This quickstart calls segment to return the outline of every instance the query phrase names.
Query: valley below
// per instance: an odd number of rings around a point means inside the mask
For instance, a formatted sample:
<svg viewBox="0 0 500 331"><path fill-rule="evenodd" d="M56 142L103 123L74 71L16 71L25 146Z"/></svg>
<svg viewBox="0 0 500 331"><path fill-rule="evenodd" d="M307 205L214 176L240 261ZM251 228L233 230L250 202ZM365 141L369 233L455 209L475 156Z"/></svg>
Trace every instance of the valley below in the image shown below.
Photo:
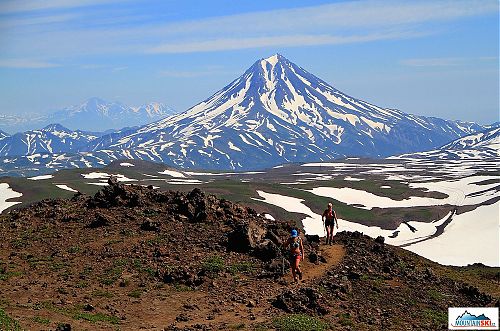
<svg viewBox="0 0 500 331"><path fill-rule="evenodd" d="M93 169L63 170L53 174L24 178L5 177L1 180L3 189L2 207L25 206L42 199L59 197L68 199L77 192L92 195L106 185L110 176L116 176L118 182L152 187L158 190L171 190L187 192L195 188L252 208L271 219L292 221L310 235L325 236L325 231L320 217L328 202L332 202L339 219L340 231L358 231L374 238L384 236L388 244L403 247L433 261L447 265L464 265L479 263L491 266L499 266L498 238L499 180L496 159L460 161L446 160L396 159L383 160L355 159L325 163L311 163L277 166L268 170L244 172L223 172L189 171L167 168L163 165L137 160L117 161L103 168Z"/></svg>

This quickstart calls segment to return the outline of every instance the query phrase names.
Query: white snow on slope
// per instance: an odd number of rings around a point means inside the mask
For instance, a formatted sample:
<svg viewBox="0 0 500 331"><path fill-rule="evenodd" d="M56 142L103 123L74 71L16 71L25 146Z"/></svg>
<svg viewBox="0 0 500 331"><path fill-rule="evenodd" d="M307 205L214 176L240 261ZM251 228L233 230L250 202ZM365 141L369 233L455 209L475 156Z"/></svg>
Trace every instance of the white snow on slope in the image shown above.
<svg viewBox="0 0 500 331"><path fill-rule="evenodd" d="M365 179L358 178L347 176L343 179L346 181L362 181Z"/></svg>
<svg viewBox="0 0 500 331"><path fill-rule="evenodd" d="M123 162L125 163L120 163L120 166L127 167L134 167L135 165L131 163Z"/></svg>
<svg viewBox="0 0 500 331"><path fill-rule="evenodd" d="M459 215L455 215L452 221L445 229L441 236L414 244L404 248L414 252L426 258L443 264L462 265L478 262L493 266L500 266L498 249L499 245L499 202L489 206L482 206L472 211ZM396 246L413 242L426 238L434 234L438 226L444 223L450 215L450 212L440 220L428 223L420 222L409 222L407 223L418 231L412 232L408 226L403 223L395 230L385 230L375 226L368 226L346 220L339 219L339 229L334 231L358 231L373 238L384 236L387 243ZM313 235L326 236L321 220L321 215L314 213L310 208L303 204L304 200L292 197L258 191L257 192L262 199L252 198L252 199L280 207L290 212L299 213L307 215L302 221L305 233ZM397 230L396 238L390 238ZM463 243L470 239L471 243Z"/></svg>
<svg viewBox="0 0 500 331"><path fill-rule="evenodd" d="M4 210L16 204L18 204L21 202L7 201L7 200L15 198L18 198L22 196L22 193L17 192L10 188L9 184L5 183L0 183L0 213Z"/></svg>
<svg viewBox="0 0 500 331"><path fill-rule="evenodd" d="M137 179L132 179L120 174L111 174L100 172L93 172L86 174L82 174L82 176L86 179L101 179L106 180L112 176L116 177L118 182L126 182L137 181Z"/></svg>
<svg viewBox="0 0 500 331"><path fill-rule="evenodd" d="M482 263L489 266L500 266L500 258L499 253L500 241L499 237L500 231L500 222L499 217L500 201L494 204L479 207L473 211L454 216L453 220L445 229L443 234L435 238L419 243L408 246L406 249L444 265L450 265L463 266L474 263Z"/></svg>
<svg viewBox="0 0 500 331"><path fill-rule="evenodd" d="M64 184L56 184L56 188L57 187L61 189L73 192L78 192L78 191Z"/></svg>
<svg viewBox="0 0 500 331"><path fill-rule="evenodd" d="M157 172L160 174L168 175L175 178L185 178L186 176L182 173L177 171L169 170L165 170L162 172Z"/></svg>
<svg viewBox="0 0 500 331"><path fill-rule="evenodd" d="M49 175L51 174L47 175L43 175L27 178L30 180L42 180L49 179L53 178L53 175Z"/></svg>
<svg viewBox="0 0 500 331"><path fill-rule="evenodd" d="M496 193L495 187L499 185L498 183L483 185L474 184L486 180L497 179L497 177L489 176L473 176L457 180L433 182L413 183L409 185L412 188L424 188L430 191L434 191L447 194L449 198L441 199L414 196L401 200L395 200L388 197L380 196L361 190L345 187L341 188L325 187L318 187L307 191L319 196L327 197L331 197L346 204L363 206L367 209L377 208L398 208L422 206L427 206L444 205L448 204L453 205L472 205L479 204L495 197ZM466 196L485 190L490 190L485 192L472 196Z"/></svg>
<svg viewBox="0 0 500 331"><path fill-rule="evenodd" d="M98 172L93 172L86 174L82 174L82 176L86 179L106 179L110 177L110 175L106 173Z"/></svg>

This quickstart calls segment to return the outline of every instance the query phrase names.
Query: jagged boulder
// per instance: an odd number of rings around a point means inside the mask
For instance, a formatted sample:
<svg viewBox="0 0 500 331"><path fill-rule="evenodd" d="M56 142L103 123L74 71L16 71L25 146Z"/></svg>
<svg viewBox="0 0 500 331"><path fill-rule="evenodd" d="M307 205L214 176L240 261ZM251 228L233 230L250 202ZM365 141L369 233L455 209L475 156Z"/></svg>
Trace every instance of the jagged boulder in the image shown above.
<svg viewBox="0 0 500 331"><path fill-rule="evenodd" d="M280 255L280 251L279 247L274 244L270 239L264 239L264 240L256 245L254 249L254 252L256 256L265 261L269 261L279 256Z"/></svg>
<svg viewBox="0 0 500 331"><path fill-rule="evenodd" d="M489 304L494 300L491 296L480 291L477 287L473 286L464 285L464 286L460 288L459 292L463 294L475 302L479 306L485 306Z"/></svg>
<svg viewBox="0 0 500 331"><path fill-rule="evenodd" d="M106 215L99 213L98 212L95 216L95 219L87 226L90 228L97 228L111 225L112 222L111 221Z"/></svg>
<svg viewBox="0 0 500 331"><path fill-rule="evenodd" d="M192 270L186 267L175 267L177 268L168 267L158 271L159 275L164 282L170 284L174 283L177 284L183 284L189 286L197 286L203 283L203 278L199 276Z"/></svg>
<svg viewBox="0 0 500 331"><path fill-rule="evenodd" d="M236 224L234 230L228 234L228 249L238 252L248 252L254 249L261 243L262 243L267 233L267 229L263 226L262 222L260 225L256 220L252 220L242 222L238 224Z"/></svg>

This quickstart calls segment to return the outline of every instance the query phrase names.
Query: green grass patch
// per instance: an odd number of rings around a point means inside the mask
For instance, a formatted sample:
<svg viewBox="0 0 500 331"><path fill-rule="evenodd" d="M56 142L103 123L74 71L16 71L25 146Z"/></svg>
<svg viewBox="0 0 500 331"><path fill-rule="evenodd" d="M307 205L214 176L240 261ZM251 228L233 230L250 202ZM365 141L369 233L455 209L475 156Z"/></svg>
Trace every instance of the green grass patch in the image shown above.
<svg viewBox="0 0 500 331"><path fill-rule="evenodd" d="M436 324L446 324L448 323L448 319L447 312L445 313L446 312L437 311L433 309L431 309L427 308L423 310L423 314L426 318L431 320Z"/></svg>
<svg viewBox="0 0 500 331"><path fill-rule="evenodd" d="M112 324L118 324L120 323L120 319L118 317L101 313L96 313L94 314L85 312L81 312L81 313L76 314L72 317L77 320L84 320L93 323L100 322L104 322Z"/></svg>
<svg viewBox="0 0 500 331"><path fill-rule="evenodd" d="M243 261L245 262L239 262L232 264L228 266L228 269L231 274L242 273L250 272L252 271L254 267L252 263L247 261Z"/></svg>
<svg viewBox="0 0 500 331"><path fill-rule="evenodd" d="M140 298L142 294L142 290L138 289L137 289L135 290L134 290L128 293L128 296L134 298Z"/></svg>
<svg viewBox="0 0 500 331"><path fill-rule="evenodd" d="M8 272L0 274L0 281L5 281L13 277L17 277L22 275L23 273L19 271L8 271Z"/></svg>
<svg viewBox="0 0 500 331"><path fill-rule="evenodd" d="M351 315L347 313L342 313L338 315L339 317L339 323L344 326L352 326L353 324L353 322L351 318Z"/></svg>
<svg viewBox="0 0 500 331"><path fill-rule="evenodd" d="M137 271L148 275L151 277L155 277L156 275L156 270L148 266L145 266L140 259L134 259L132 262L132 267Z"/></svg>
<svg viewBox="0 0 500 331"><path fill-rule="evenodd" d="M176 291L181 292L187 292L192 291L194 290L190 287L184 284L181 284L177 283L173 285L173 287Z"/></svg>
<svg viewBox="0 0 500 331"><path fill-rule="evenodd" d="M25 248L29 246L29 241L30 240L21 238L18 238L11 240L11 246L15 249L20 249Z"/></svg>
<svg viewBox="0 0 500 331"><path fill-rule="evenodd" d="M105 285L111 285L117 281L121 276L124 269L120 266L115 266L115 267L105 270L100 280L101 283Z"/></svg>
<svg viewBox="0 0 500 331"><path fill-rule="evenodd" d="M50 319L41 317L42 316L34 316L32 320L36 323L45 325L49 325L51 323Z"/></svg>
<svg viewBox="0 0 500 331"><path fill-rule="evenodd" d="M272 323L275 328L280 331L320 331L327 330L327 324L319 319L314 317L309 316L304 314L292 314L283 316L274 319Z"/></svg>
<svg viewBox="0 0 500 331"><path fill-rule="evenodd" d="M21 326L20 326L19 322L10 317L3 309L0 309L0 330L5 331L18 331L22 330Z"/></svg>
<svg viewBox="0 0 500 331"><path fill-rule="evenodd" d="M112 315L108 315L101 313L93 313L83 312L82 309L83 306L79 305L70 307L59 307L48 301L47 301L34 304L32 309L37 310L46 309L46 310L61 314L65 316L70 317L76 320L84 320L93 323L100 322L104 322L114 324L119 324L120 320L118 317Z"/></svg>
<svg viewBox="0 0 500 331"><path fill-rule="evenodd" d="M438 301L442 300L444 297L444 295L438 291L434 289L432 289L428 291L428 294L431 299Z"/></svg>
<svg viewBox="0 0 500 331"><path fill-rule="evenodd" d="M50 270L55 271L59 271L68 266L65 262L59 261L52 261L52 263L50 265Z"/></svg>
<svg viewBox="0 0 500 331"><path fill-rule="evenodd" d="M77 288L87 288L89 285L89 283L85 281L81 280L79 281L75 284L76 289Z"/></svg>
<svg viewBox="0 0 500 331"><path fill-rule="evenodd" d="M207 258L202 262L202 268L205 272L209 273L216 274L224 270L225 268L225 262L223 258L219 256L215 255Z"/></svg>
<svg viewBox="0 0 500 331"><path fill-rule="evenodd" d="M81 251L81 248L78 246L73 246L68 249L68 253L73 254L77 253Z"/></svg>

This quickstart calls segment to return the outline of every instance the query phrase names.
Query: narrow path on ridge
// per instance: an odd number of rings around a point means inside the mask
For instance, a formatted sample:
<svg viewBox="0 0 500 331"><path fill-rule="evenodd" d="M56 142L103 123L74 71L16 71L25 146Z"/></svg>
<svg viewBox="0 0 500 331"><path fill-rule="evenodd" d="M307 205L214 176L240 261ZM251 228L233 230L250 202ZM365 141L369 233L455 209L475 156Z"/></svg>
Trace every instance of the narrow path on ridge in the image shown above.
<svg viewBox="0 0 500 331"><path fill-rule="evenodd" d="M301 282L306 282L322 276L324 274L333 266L338 265L342 260L345 254L345 250L343 246L339 244L332 245L332 246L321 244L319 248L321 255L326 259L326 263L315 264L309 261L307 257L309 252L305 252L306 257L301 264L301 267L303 271L303 281Z"/></svg>

